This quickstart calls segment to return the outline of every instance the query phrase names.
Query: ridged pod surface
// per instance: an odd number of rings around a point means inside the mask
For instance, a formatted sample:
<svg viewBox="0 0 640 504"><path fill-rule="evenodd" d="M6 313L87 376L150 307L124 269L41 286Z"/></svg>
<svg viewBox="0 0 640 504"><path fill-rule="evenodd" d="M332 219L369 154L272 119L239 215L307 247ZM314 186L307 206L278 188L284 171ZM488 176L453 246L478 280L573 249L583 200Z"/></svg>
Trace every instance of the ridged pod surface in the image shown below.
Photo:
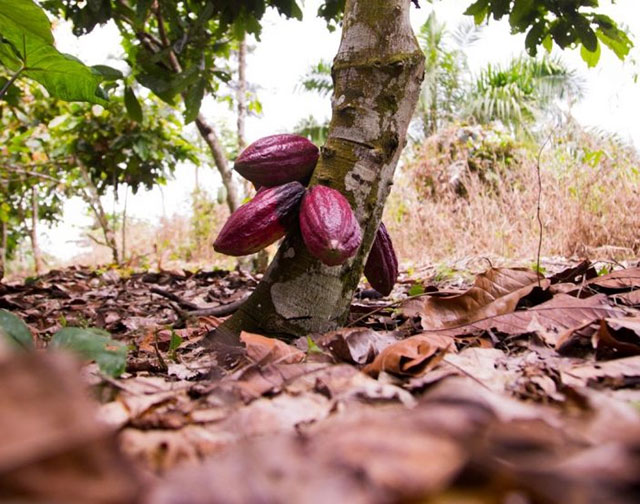
<svg viewBox="0 0 640 504"><path fill-rule="evenodd" d="M213 245L217 252L232 256L240 256L255 253L283 237L295 221L296 214L301 200L305 192L304 186L298 182L292 182L280 186L264 189L250 201L237 209L229 218L220 232Z"/></svg>
<svg viewBox="0 0 640 504"><path fill-rule="evenodd" d="M390 294L398 278L398 260L390 236L383 223L380 223L378 230L364 269L365 276L373 288L380 293L385 296Z"/></svg>
<svg viewBox="0 0 640 504"><path fill-rule="evenodd" d="M262 138L251 144L241 153L234 163L234 170L250 181L257 187L262 186L271 187L295 181L307 183L316 165L319 155L319 149L307 139L298 135L290 134L279 134Z"/></svg>
<svg viewBox="0 0 640 504"><path fill-rule="evenodd" d="M361 243L361 230L358 222L347 199L338 191L325 186L318 185L308 190L302 201L299 217L301 233L305 244L311 254L329 266L339 265L355 254Z"/></svg>

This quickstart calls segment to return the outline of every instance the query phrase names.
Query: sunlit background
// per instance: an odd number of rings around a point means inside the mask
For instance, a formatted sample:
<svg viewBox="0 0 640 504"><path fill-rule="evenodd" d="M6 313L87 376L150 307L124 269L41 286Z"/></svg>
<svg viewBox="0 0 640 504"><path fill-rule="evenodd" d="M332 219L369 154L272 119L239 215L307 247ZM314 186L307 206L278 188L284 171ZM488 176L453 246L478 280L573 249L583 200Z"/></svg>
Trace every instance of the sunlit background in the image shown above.
<svg viewBox="0 0 640 504"><path fill-rule="evenodd" d="M262 105L262 114L247 117L246 135L249 142L266 135L290 131L303 118L312 116L321 122L330 116L330 99L300 89L300 80L310 67L322 59L331 61L337 50L339 42L339 31L329 32L324 22L315 16L320 1L306 1L303 22L281 18L272 9L265 15L261 40L251 40L247 65L247 79ZM573 105L571 113L583 125L611 131L640 148L640 127L637 122L640 111L640 85L635 80L640 69L636 64L640 49L637 42L626 62L619 61L611 51L604 50L600 63L595 69L588 69L577 51L558 52L570 68L576 69L584 80L585 97ZM129 197L128 212L130 216L151 221L176 214L187 215L190 211L190 195L195 183L196 171L193 166L180 165L167 185ZM56 44L61 51L75 55L88 64L107 64L127 72L128 68L122 57L117 28L110 23L95 29L91 34L78 38L72 35L70 24L62 22L55 27ZM63 222L52 229L42 230L42 247L46 253L61 260L68 260L83 251L83 229L93 221L81 199L76 197L66 202ZM476 73L488 62L507 62L512 56L524 53L523 35L510 35L507 20L500 22L492 21L482 29L480 39L467 49L471 70ZM412 23L417 30L433 10L439 19L453 29L466 18L463 13L466 2L421 2L422 9L412 9ZM621 0L614 5L602 6L603 11L615 19L624 21L632 34L640 33L640 8L635 0ZM203 111L209 120L220 128L232 131L235 126L235 111L209 97L203 105ZM221 184L215 166L200 167L198 175L201 186L216 194ZM112 194L106 197L106 208L117 211L122 204L123 194L116 201ZM191 124L187 129L187 137L196 141L198 136Z"/></svg>

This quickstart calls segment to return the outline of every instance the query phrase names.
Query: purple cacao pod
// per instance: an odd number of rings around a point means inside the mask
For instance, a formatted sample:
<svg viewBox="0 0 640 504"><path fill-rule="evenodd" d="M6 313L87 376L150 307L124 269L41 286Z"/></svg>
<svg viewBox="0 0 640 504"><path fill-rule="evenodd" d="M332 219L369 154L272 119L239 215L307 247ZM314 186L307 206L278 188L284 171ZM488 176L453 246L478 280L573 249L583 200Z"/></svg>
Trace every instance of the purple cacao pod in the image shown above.
<svg viewBox="0 0 640 504"><path fill-rule="evenodd" d="M238 208L229 218L220 232L213 245L217 252L233 256L240 256L255 253L283 237L295 221L298 208L305 191L304 186L298 182L291 182L283 185L262 190L252 200Z"/></svg>
<svg viewBox="0 0 640 504"><path fill-rule="evenodd" d="M299 217L301 233L305 244L310 253L325 264L332 266L341 264L354 255L361 244L361 229L348 201L340 192L325 186L314 186L305 195L302 202Z"/></svg>
<svg viewBox="0 0 640 504"><path fill-rule="evenodd" d="M390 294L398 278L398 260L390 236L383 223L380 223L375 239L365 265L364 272L366 278L374 289L385 296Z"/></svg>
<svg viewBox="0 0 640 504"><path fill-rule="evenodd" d="M279 134L262 138L249 145L239 156L235 161L234 168L238 173L251 182L257 187L261 186L272 187L294 181L298 181L306 185L316 165L319 155L319 149L307 139L298 135L290 134Z"/></svg>

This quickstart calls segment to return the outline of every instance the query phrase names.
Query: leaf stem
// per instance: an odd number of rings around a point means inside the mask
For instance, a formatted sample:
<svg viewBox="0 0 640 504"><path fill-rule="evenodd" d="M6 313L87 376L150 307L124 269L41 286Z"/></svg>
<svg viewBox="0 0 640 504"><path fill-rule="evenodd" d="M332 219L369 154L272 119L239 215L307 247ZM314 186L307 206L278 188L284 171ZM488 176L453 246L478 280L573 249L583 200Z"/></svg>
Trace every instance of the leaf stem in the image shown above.
<svg viewBox="0 0 640 504"><path fill-rule="evenodd" d="M5 84L0 91L0 99L2 99L5 94L10 86L14 83L21 73L24 71L25 67L23 64L16 72Z"/></svg>

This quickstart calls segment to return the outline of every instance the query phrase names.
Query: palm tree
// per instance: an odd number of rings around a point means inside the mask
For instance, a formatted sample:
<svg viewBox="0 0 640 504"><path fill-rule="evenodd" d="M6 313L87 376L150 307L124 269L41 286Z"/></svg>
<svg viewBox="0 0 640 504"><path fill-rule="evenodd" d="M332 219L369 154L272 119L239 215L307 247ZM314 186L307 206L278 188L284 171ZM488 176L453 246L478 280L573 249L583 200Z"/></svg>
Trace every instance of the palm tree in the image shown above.
<svg viewBox="0 0 640 504"><path fill-rule="evenodd" d="M452 32L432 12L417 34L418 41L425 55L425 76L422 91L409 134L412 140L417 143L432 135L448 124L458 120L470 120L482 124L499 121L516 133L531 134L536 119L562 118L562 109L559 105L564 101L570 107L583 93L582 80L557 57L532 58L524 55L515 58L506 66L489 64L473 79L467 60L465 49L478 40L481 34L480 29L471 21L462 23ZM324 60L312 66L300 81L300 88L326 96L332 92L331 65ZM301 119L296 128L297 132L316 141L323 141L328 124L319 124L311 118Z"/></svg>
<svg viewBox="0 0 640 504"><path fill-rule="evenodd" d="M302 78L300 82L300 86L304 91L316 92L322 97L329 95L333 90L333 84L331 76L331 63L321 59L317 64L311 66L307 72Z"/></svg>
<svg viewBox="0 0 640 504"><path fill-rule="evenodd" d="M531 134L534 121L544 118L557 118L563 114L559 103L563 101L570 105L583 95L583 83L574 70L569 69L560 58L547 56L537 60L527 56L520 56L513 59L506 66L489 64L480 72L472 86L466 100L465 115L479 123L486 123L498 120L508 127L515 133Z"/></svg>
<svg viewBox="0 0 640 504"><path fill-rule="evenodd" d="M457 118L460 111L460 106L467 92L469 70L464 49L476 41L480 35L479 29L471 22L461 23L453 33L447 29L446 24L438 21L432 12L417 34L418 41L425 55L425 77L421 96L417 108L416 114L422 137L427 137L433 134L445 124Z"/></svg>

